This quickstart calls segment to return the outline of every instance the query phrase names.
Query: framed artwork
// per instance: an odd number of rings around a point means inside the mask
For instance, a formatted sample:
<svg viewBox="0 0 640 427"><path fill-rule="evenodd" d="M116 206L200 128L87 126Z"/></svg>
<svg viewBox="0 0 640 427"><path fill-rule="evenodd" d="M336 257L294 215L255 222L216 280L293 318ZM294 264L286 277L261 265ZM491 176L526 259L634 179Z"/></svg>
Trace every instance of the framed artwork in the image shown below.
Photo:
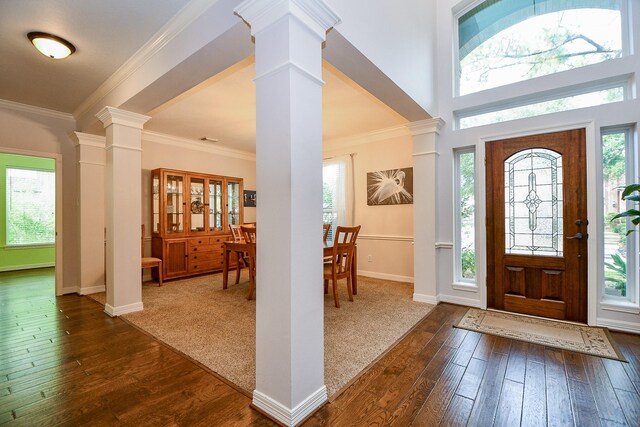
<svg viewBox="0 0 640 427"><path fill-rule="evenodd" d="M243 203L244 207L256 207L256 191L252 190L244 190L244 199Z"/></svg>
<svg viewBox="0 0 640 427"><path fill-rule="evenodd" d="M384 205L413 204L413 167L404 168L372 172L367 173L367 205L371 206Z"/></svg>

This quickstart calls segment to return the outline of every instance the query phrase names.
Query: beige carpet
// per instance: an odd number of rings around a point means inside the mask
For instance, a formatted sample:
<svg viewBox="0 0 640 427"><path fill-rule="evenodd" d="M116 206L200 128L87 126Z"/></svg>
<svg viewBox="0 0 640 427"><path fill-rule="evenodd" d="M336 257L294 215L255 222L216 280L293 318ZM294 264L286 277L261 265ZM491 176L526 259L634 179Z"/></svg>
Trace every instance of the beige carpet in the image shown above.
<svg viewBox="0 0 640 427"><path fill-rule="evenodd" d="M216 274L168 282L161 288L151 284L143 284L143 311L124 315L125 319L164 342L203 364L215 372L251 393L255 387L255 301L246 301L248 278L243 276L239 285L231 285L227 291L222 291L221 274ZM409 330L432 309L432 305L412 301L413 286L409 284L359 277L358 292L353 303L349 302L344 283L340 283L341 307L336 310L331 292L325 296L325 381L330 396L338 391ZM104 305L105 293L90 296Z"/></svg>
<svg viewBox="0 0 640 427"><path fill-rule="evenodd" d="M489 311L471 308L456 326L465 329L540 344L547 346L624 361L624 356L621 354L606 328L585 326L581 325L501 312Z"/></svg>

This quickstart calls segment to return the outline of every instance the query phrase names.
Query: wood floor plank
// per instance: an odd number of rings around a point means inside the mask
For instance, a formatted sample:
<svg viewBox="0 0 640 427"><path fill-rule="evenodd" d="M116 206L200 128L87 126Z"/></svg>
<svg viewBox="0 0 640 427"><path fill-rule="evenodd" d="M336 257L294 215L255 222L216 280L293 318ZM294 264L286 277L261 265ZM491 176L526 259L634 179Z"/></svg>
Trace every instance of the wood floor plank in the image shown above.
<svg viewBox="0 0 640 427"><path fill-rule="evenodd" d="M603 359L602 361L611 382L612 386L616 389L618 389L630 392L637 392L635 388L623 366L626 363L615 360L607 359Z"/></svg>
<svg viewBox="0 0 640 427"><path fill-rule="evenodd" d="M492 335L483 334L480 339L477 345L472 357L485 361L488 361L495 343L496 337Z"/></svg>
<svg viewBox="0 0 640 427"><path fill-rule="evenodd" d="M575 425L583 427L598 426L601 425L596 406L589 384L571 379L568 379L568 387L572 407L575 418Z"/></svg>
<svg viewBox="0 0 640 427"><path fill-rule="evenodd" d="M545 378L546 388L547 424L550 426L559 426L572 425L573 421L573 417L564 363L561 350L550 348L545 348Z"/></svg>
<svg viewBox="0 0 640 427"><path fill-rule="evenodd" d="M486 368L486 362L483 360L472 358L467 366L456 393L457 394L473 401L476 397Z"/></svg>
<svg viewBox="0 0 640 427"><path fill-rule="evenodd" d="M546 387L545 370L545 365L531 360L526 360L526 370L524 388L522 418L522 427L542 427L547 425Z"/></svg>
<svg viewBox="0 0 640 427"><path fill-rule="evenodd" d="M492 425L494 421L503 382L507 364L507 356L501 353L491 353L486 367L485 374L471 413L469 420L470 425Z"/></svg>
<svg viewBox="0 0 640 427"><path fill-rule="evenodd" d="M452 362L464 367L466 367L470 361L472 357L476 347L482 335L482 334L473 331L469 331L466 336L459 348L453 361Z"/></svg>
<svg viewBox="0 0 640 427"><path fill-rule="evenodd" d="M516 382L505 378L503 385L496 415L495 425L500 426L515 426L520 425L521 421L522 410L523 404L524 384L520 382Z"/></svg>
<svg viewBox="0 0 640 427"><path fill-rule="evenodd" d="M615 389L615 392L626 419L629 426L640 426L640 395L636 392L632 391L628 391L621 389Z"/></svg>
<svg viewBox="0 0 640 427"><path fill-rule="evenodd" d="M526 363L528 347L528 343L520 341L515 341L511 344L505 377L507 379L515 382L524 383L525 377Z"/></svg>
<svg viewBox="0 0 640 427"><path fill-rule="evenodd" d="M585 369L582 355L574 352L568 351L564 351L562 352L565 368L567 379L571 379L576 381L587 382L589 381Z"/></svg>
<svg viewBox="0 0 640 427"><path fill-rule="evenodd" d="M427 399L420 412L414 419L413 425L419 426L436 425L440 423L465 371L464 367L450 362L447 366Z"/></svg>
<svg viewBox="0 0 640 427"><path fill-rule="evenodd" d="M598 411L598 415L603 423L615 423L621 425L625 425L625 417L607 373L601 360L592 356L585 355L583 359L587 375Z"/></svg>
<svg viewBox="0 0 640 427"><path fill-rule="evenodd" d="M459 427L466 426L473 406L473 400L458 395L454 395L450 404L440 424L443 427Z"/></svg>

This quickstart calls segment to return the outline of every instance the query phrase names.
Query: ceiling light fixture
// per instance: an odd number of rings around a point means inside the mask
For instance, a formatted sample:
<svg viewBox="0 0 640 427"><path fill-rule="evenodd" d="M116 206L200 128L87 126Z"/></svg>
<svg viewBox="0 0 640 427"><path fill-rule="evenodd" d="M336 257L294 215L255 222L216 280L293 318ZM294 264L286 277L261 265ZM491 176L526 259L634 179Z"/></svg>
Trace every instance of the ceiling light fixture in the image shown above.
<svg viewBox="0 0 640 427"><path fill-rule="evenodd" d="M199 139L202 141L214 142L218 142L220 140L208 137L203 137Z"/></svg>
<svg viewBox="0 0 640 427"><path fill-rule="evenodd" d="M74 53L76 49L71 43L64 39L57 36L42 32L31 32L27 34L27 36L33 45L44 55L53 59L63 59Z"/></svg>

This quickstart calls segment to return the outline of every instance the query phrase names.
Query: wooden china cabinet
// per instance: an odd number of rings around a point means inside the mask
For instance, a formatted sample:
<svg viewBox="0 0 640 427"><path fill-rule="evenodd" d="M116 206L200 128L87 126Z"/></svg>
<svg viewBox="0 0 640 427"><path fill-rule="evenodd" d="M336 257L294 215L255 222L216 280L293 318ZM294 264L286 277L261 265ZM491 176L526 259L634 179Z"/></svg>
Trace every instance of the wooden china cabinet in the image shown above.
<svg viewBox="0 0 640 427"><path fill-rule="evenodd" d="M163 279L172 279L221 270L223 266L223 242L230 239L229 224L241 224L243 220L242 196L243 192L243 179L167 169L154 169L152 173L152 209L152 255L163 260Z"/></svg>

